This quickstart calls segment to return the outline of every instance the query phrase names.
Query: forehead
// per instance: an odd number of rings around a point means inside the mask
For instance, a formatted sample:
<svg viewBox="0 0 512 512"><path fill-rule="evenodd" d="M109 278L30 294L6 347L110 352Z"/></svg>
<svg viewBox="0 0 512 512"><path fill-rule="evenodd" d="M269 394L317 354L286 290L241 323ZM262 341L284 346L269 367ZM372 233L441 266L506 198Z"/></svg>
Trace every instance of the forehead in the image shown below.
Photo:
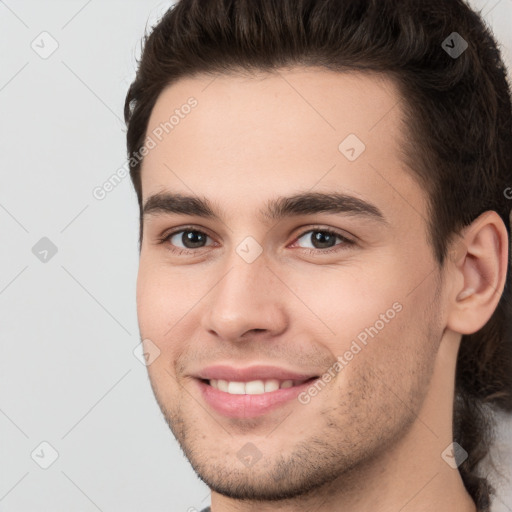
<svg viewBox="0 0 512 512"><path fill-rule="evenodd" d="M142 166L142 182L143 202L151 195L165 190L211 198L214 203L231 203L235 212L243 213L250 205L259 210L258 197L262 200L304 190L345 192L363 198L373 198L375 203L384 203L398 214L404 207L411 208L401 196L402 192L421 209L426 206L424 195L400 159L401 140L403 136L401 98L393 82L385 76L376 74L344 73L315 68L292 68L272 73L260 73L252 75L225 74L213 76L203 75L182 79L163 90L152 111L146 134L153 142L153 147L145 157Z"/></svg>

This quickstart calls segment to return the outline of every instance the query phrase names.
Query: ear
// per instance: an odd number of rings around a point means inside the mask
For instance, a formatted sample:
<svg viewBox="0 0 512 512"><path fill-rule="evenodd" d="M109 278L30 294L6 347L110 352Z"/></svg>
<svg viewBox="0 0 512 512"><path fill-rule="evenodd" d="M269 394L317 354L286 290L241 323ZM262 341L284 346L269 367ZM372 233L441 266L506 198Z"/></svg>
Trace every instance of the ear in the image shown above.
<svg viewBox="0 0 512 512"><path fill-rule="evenodd" d="M509 250L509 243L507 229L500 216L494 211L487 211L474 220L455 240L450 247L447 271L451 285L448 300L448 309L447 328L462 334L471 334L476 332L486 324L494 312L502 294L505 285Z"/></svg>

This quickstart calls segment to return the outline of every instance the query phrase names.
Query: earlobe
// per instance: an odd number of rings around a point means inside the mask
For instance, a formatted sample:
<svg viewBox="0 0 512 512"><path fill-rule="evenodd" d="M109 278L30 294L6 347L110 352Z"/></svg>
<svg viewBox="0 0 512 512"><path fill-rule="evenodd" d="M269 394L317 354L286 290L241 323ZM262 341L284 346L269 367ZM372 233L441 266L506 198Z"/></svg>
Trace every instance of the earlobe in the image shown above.
<svg viewBox="0 0 512 512"><path fill-rule="evenodd" d="M505 285L508 257L508 235L507 230L500 216L495 211L488 211L479 216L465 231L463 238L456 243L456 251L457 258L452 261L450 271L454 283L450 300L447 327L456 332L463 334L473 334L483 327L488 321L494 312L501 296Z"/></svg>

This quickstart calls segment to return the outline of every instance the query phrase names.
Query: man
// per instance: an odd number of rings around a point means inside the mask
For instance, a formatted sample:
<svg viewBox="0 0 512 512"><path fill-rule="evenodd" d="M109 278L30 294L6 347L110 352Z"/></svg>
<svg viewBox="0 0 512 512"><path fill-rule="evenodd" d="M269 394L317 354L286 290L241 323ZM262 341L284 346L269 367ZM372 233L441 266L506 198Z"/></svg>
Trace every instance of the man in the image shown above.
<svg viewBox="0 0 512 512"><path fill-rule="evenodd" d="M131 175L138 197L141 217L137 306L141 337L150 355L148 370L152 387L165 419L197 474L211 488L211 512L393 511L488 512L494 491L481 460L489 452L494 409L512 410L509 247L512 170L512 119L510 90L496 44L479 17L463 1L322 0L182 0L166 13L148 37L125 106Z"/></svg>

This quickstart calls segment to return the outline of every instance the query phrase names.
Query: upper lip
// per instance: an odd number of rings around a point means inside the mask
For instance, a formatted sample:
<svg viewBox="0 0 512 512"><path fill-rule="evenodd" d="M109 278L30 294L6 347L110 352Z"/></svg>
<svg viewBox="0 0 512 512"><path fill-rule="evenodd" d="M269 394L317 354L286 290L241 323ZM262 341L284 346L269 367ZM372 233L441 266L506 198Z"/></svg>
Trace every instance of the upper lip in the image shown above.
<svg viewBox="0 0 512 512"><path fill-rule="evenodd" d="M247 382L257 380L275 379L280 381L289 380L299 381L306 380L317 376L313 374L300 373L291 371L275 366L257 365L244 368L237 368L226 365L216 365L206 367L199 371L194 376L200 379L204 379L209 380L213 379L218 380L223 380L235 382Z"/></svg>

